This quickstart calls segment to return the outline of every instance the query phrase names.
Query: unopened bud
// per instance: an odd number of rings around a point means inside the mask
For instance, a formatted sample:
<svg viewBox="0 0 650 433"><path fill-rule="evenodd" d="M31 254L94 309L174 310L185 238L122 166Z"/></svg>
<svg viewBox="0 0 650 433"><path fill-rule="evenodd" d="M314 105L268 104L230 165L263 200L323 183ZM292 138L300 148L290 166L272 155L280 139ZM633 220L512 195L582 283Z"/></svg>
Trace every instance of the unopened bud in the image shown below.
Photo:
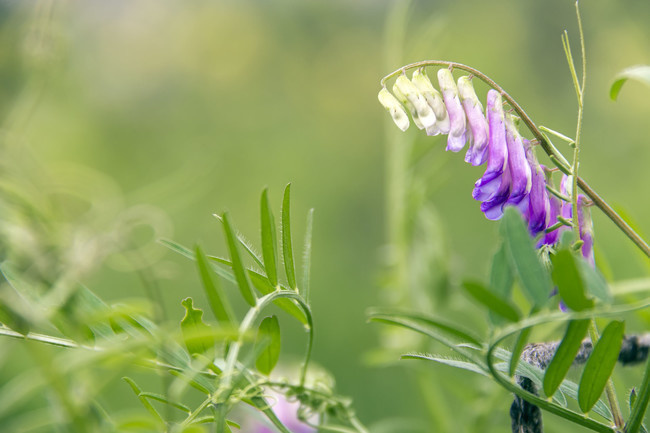
<svg viewBox="0 0 650 433"><path fill-rule="evenodd" d="M379 101L390 114L395 124L403 131L405 131L409 128L410 124L407 113L396 97L391 94L386 88L382 88L379 93L378 96Z"/></svg>

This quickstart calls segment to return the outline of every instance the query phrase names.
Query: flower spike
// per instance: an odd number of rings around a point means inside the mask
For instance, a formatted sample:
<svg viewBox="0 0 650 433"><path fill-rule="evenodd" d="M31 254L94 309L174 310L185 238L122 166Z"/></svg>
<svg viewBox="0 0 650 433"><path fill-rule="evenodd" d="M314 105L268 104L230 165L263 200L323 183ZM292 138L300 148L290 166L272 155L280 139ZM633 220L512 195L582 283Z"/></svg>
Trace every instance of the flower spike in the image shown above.
<svg viewBox="0 0 650 433"><path fill-rule="evenodd" d="M382 106L388 111L396 125L403 131L405 131L409 128L410 124L406 111L400 103L386 88L382 88L378 94L378 98Z"/></svg>
<svg viewBox="0 0 650 433"><path fill-rule="evenodd" d="M452 74L449 69L440 69L437 74L440 87L450 120L450 130L448 136L448 142L446 150L454 152L459 152L465 145L466 141L466 119L465 114L462 108L458 94L458 90Z"/></svg>
<svg viewBox="0 0 650 433"><path fill-rule="evenodd" d="M464 76L459 78L458 83L459 96L466 115L468 125L469 147L465 157L465 161L475 166L482 165L487 159L488 129L488 125L483 112L483 107L477 96L472 84L469 76Z"/></svg>

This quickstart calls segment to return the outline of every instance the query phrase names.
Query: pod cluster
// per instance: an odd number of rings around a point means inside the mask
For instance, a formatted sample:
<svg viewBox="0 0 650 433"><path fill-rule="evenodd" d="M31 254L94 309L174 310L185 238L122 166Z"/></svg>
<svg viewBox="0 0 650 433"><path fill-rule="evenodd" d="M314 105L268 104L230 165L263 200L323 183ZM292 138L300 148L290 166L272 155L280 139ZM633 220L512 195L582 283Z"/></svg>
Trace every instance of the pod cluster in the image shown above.
<svg viewBox="0 0 650 433"><path fill-rule="evenodd" d="M505 206L516 206L527 221L531 235L536 235L556 224L558 215L565 216L571 209L570 203L563 203L547 192L547 181L543 167L538 162L530 141L522 137L517 128L515 116L504 111L501 94L492 88L488 91L485 111L474 89L470 76L462 76L456 81L448 68L437 70L438 92L424 70L420 68L414 71L410 80L404 72L397 78L391 92L384 86L377 97L401 130L406 131L410 125L409 115L416 127L433 136L443 134L447 135L447 150L458 153L468 144L464 160L476 167L486 163L486 169L482 177L476 181L472 195L480 204L481 210L489 220L501 219ZM554 230L543 236L540 243L552 245L557 242L560 230Z"/></svg>

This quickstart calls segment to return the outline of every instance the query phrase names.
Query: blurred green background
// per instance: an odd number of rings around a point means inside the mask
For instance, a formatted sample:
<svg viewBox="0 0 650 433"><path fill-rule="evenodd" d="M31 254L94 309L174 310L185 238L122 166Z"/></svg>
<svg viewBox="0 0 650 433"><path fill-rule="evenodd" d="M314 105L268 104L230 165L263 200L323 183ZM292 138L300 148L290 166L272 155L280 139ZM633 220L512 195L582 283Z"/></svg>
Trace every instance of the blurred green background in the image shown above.
<svg viewBox="0 0 650 433"><path fill-rule="evenodd" d="M135 256L151 266L162 287L169 320L182 318L181 299L189 295L204 300L193 264L151 241L160 236L191 246L198 242L210 253L224 254L221 229L211 213L229 210L238 228L258 246L258 198L263 186L268 186L278 214L282 188L292 182L295 241L300 246L307 209L316 208L313 251L312 300L316 326L315 360L334 374L339 392L353 397L360 417L367 425L384 418L418 418L435 431L456 431L454 417L464 418L465 431L507 431L510 396L483 379L458 375L448 367L427 365L427 376L411 361L368 367L369 353L380 347L380 325L366 324L365 309L390 303L385 277L390 235L388 215L399 205L387 197L394 185L388 143L403 140L412 146L414 164L428 182L421 191L435 218L443 264L450 272L444 315L464 319L478 330L486 328L485 318L455 289L461 275L485 278L498 226L484 218L471 196L472 184L484 171L464 164L462 156L444 152L444 139L424 137L413 130L400 134L376 100L380 77L406 63L426 59L452 60L476 67L500 83L537 122L572 136L575 127L576 101L559 36L567 28L577 57L577 28L572 1L380 1L376 0L174 1L163 0L58 2L1 0L0 5L0 132L3 178L32 192L34 198L57 203L53 211L60 245L72 249L82 226L85 241L112 231L121 220L143 221L123 237L140 252L126 257L81 249L90 270L81 280L108 301L147 296L132 268ZM608 87L617 71L634 64L650 64L650 2L628 1L582 3L588 67L581 174L604 198L621 207L642 233L650 233L650 202L649 89L629 82L616 103L608 99ZM599 264L616 280L643 276L649 264L614 226L594 210ZM303 353L304 335L297 327L285 330L285 351L298 357ZM465 402L443 426L437 415L448 401ZM488 412L478 416L482 404Z"/></svg>

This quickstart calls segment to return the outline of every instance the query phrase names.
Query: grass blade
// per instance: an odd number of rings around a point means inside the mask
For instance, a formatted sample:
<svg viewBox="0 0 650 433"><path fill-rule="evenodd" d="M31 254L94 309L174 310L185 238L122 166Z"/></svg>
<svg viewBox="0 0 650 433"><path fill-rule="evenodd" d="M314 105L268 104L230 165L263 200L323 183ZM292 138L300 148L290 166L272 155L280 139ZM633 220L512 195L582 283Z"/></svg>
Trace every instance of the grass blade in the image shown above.
<svg viewBox="0 0 650 433"><path fill-rule="evenodd" d="M294 260L291 235L290 212L290 188L291 184L288 184L284 190L284 194L281 217L282 235L282 247L285 270L288 283L290 288L297 290Z"/></svg>
<svg viewBox="0 0 650 433"><path fill-rule="evenodd" d="M225 325L230 325L233 321L233 314L232 309L224 292L218 277L214 281L207 263L207 259L200 247L197 244L195 251L195 255L199 272L207 298L212 311L218 322Z"/></svg>
<svg viewBox="0 0 650 433"><path fill-rule="evenodd" d="M462 369L480 374L484 376L489 376L482 368L474 363L452 358L448 358L434 355L427 354L411 353L401 355L401 359L415 359L432 361L443 364Z"/></svg>
<svg viewBox="0 0 650 433"><path fill-rule="evenodd" d="M609 379L616 364L622 343L624 331L624 321L613 321L608 324L594 348L586 364L579 383L578 402L581 410L585 413L589 411L600 397Z"/></svg>
<svg viewBox="0 0 650 433"><path fill-rule="evenodd" d="M514 306L507 302L496 296L481 284L481 283L469 281L465 281L462 285L466 290L474 299L488 308L495 313L509 321L514 322L518 321L521 315Z"/></svg>
<svg viewBox="0 0 650 433"><path fill-rule="evenodd" d="M574 361L583 340L587 332L589 324L589 320L576 320L569 322L564 336L544 374L543 386L544 392L547 396L552 396L556 391L564 379Z"/></svg>
<svg viewBox="0 0 650 433"><path fill-rule="evenodd" d="M251 284L237 247L237 239L230 222L228 214L226 213L222 214L223 225L232 262L232 266L238 286L243 297L250 306L256 306L256 300L251 288Z"/></svg>
<svg viewBox="0 0 650 433"><path fill-rule="evenodd" d="M276 229L273 214L269 205L268 190L266 187L262 193L260 207L262 252L264 261L264 269L272 286L278 287L277 264L277 246Z"/></svg>

